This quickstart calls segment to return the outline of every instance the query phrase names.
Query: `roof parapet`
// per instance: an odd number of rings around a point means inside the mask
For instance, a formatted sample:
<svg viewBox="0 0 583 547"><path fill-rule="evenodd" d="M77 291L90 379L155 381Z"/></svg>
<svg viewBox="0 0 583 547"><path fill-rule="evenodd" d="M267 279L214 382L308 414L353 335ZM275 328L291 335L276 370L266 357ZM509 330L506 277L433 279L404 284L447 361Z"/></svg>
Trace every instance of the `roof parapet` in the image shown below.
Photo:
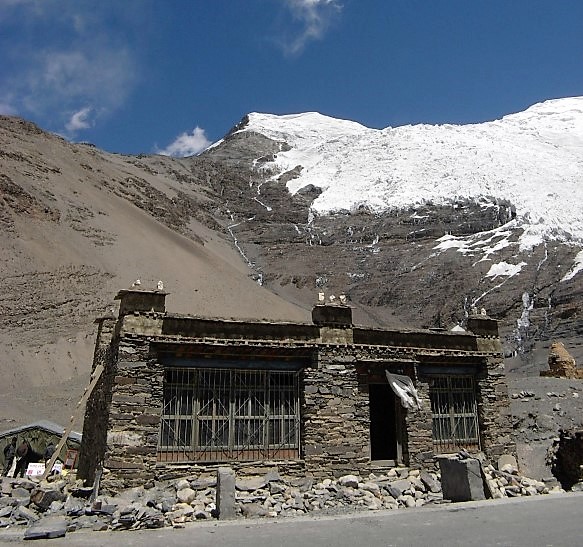
<svg viewBox="0 0 583 547"><path fill-rule="evenodd" d="M120 301L119 317L137 312L152 312L165 313L165 298L169 293L158 289L152 290L132 288L120 290L114 299Z"/></svg>
<svg viewBox="0 0 583 547"><path fill-rule="evenodd" d="M350 328L353 326L352 317L352 308L346 305L330 304L316 304L312 311L312 320L315 325L327 327L346 328Z"/></svg>

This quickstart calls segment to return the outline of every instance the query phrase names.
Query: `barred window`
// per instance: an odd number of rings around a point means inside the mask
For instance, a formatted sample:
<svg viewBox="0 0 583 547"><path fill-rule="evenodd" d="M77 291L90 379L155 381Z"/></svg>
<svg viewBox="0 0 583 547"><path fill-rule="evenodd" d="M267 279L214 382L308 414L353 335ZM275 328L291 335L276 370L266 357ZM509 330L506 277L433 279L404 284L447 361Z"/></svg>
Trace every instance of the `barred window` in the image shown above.
<svg viewBox="0 0 583 547"><path fill-rule="evenodd" d="M433 446L436 452L450 452L459 450L460 448L479 449L479 434L474 377L470 376L436 376L431 378L429 383L432 418Z"/></svg>
<svg viewBox="0 0 583 547"><path fill-rule="evenodd" d="M299 371L210 368L189 368L167 367L164 373L164 404L162 413L158 454L159 461L216 461L270 459L290 459L299 457Z"/></svg>

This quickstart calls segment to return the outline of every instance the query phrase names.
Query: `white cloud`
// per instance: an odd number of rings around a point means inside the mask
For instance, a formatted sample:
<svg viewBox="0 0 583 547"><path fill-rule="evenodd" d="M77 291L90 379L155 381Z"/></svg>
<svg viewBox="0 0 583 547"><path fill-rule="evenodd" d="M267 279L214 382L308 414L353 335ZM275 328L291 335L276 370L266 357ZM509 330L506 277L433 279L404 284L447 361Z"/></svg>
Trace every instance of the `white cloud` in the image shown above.
<svg viewBox="0 0 583 547"><path fill-rule="evenodd" d="M304 49L308 42L322 38L324 34L340 11L342 7L338 0L283 0L285 5L291 12L294 20L300 24L300 28L299 33L289 40L284 43L285 51L289 54L298 54Z"/></svg>
<svg viewBox="0 0 583 547"><path fill-rule="evenodd" d="M90 107L85 107L80 110L76 112L71 116L69 120L65 125L66 130L72 133L84 129L91 128L93 124L89 117L93 113L93 109Z"/></svg>
<svg viewBox="0 0 583 547"><path fill-rule="evenodd" d="M199 153L208 147L212 143L207 138L205 134L205 130L197 126L193 130L191 134L185 132L180 135L170 144L165 148L161 150L157 150L158 154L176 157L182 157L191 156Z"/></svg>
<svg viewBox="0 0 583 547"><path fill-rule="evenodd" d="M0 7L0 22L3 18L13 26L22 26L22 38L18 43L0 40L4 58L3 75L0 81L0 104L6 104L21 115L32 118L54 130L72 132L84 130L94 126L97 121L111 115L125 103L137 82L138 74L136 53L123 31L111 31L107 10L89 1L81 0L64 4L57 0L9 0Z"/></svg>

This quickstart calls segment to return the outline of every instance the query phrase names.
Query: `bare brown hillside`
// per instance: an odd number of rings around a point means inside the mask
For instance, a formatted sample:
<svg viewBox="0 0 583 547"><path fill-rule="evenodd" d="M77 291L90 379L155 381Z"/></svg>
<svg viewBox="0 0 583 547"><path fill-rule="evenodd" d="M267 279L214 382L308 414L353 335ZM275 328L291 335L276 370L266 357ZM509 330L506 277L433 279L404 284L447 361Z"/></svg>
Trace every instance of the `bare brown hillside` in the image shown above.
<svg viewBox="0 0 583 547"><path fill-rule="evenodd" d="M168 307L178 313L192 313L215 316L307 320L308 311L278 297L253 281L240 254L225 240L212 216L214 190L208 180L218 180L212 169L192 171L185 162L159 157L142 159L105 153L91 146L71 144L18 118L0 117L0 223L3 233L0 245L0 277L3 285L0 294L0 428L44 417L65 423L87 380L91 361L95 318L114 306L113 295L139 277L144 287L162 281L169 292Z"/></svg>

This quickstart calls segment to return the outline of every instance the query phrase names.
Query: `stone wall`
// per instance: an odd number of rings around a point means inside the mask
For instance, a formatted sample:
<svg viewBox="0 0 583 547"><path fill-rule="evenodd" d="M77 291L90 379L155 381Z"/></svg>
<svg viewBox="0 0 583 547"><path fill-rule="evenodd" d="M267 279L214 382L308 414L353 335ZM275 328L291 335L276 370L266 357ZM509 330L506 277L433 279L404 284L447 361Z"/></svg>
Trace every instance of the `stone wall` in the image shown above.
<svg viewBox="0 0 583 547"><path fill-rule="evenodd" d="M311 474L318 477L333 476L338 477L361 468L369 463L369 425L368 392L365 385L359 383L353 356L346 356L346 351L334 348L320 350L317 360L317 366L304 370L304 397L301 409L303 428L302 434L306 467Z"/></svg>
<svg viewBox="0 0 583 547"><path fill-rule="evenodd" d="M117 479L120 487L143 483L156 477L156 467L159 427L163 401L163 366L157 362L156 356L151 354L149 340L142 337L132 337L128 336L121 339L119 345L119 355L112 393L110 411L108 421L107 448L103 465L113 473L103 481L112 489Z"/></svg>
<svg viewBox="0 0 583 547"><path fill-rule="evenodd" d="M117 364L117 345L115 341L115 334L116 322L114 317L98 319L98 326L92 371L100 364L104 365L104 370L87 402L85 411L82 440L77 473L79 477L89 484L93 483L95 471L102 462L106 449L109 410L114 382L115 371Z"/></svg>
<svg viewBox="0 0 583 547"><path fill-rule="evenodd" d="M477 387L477 396L478 414L482 449L486 456L494 462L501 454L510 454L516 456L516 448L513 438L512 419L508 389L505 376L503 358L493 356L487 359L486 370L478 376Z"/></svg>
<svg viewBox="0 0 583 547"><path fill-rule="evenodd" d="M425 381L417 379L416 388L423 407L420 410L410 411L405 414L406 430L404 447L405 451L405 460L407 464L414 468L431 467L434 461L434 456L432 434L432 417L431 406L429 396L429 384Z"/></svg>

